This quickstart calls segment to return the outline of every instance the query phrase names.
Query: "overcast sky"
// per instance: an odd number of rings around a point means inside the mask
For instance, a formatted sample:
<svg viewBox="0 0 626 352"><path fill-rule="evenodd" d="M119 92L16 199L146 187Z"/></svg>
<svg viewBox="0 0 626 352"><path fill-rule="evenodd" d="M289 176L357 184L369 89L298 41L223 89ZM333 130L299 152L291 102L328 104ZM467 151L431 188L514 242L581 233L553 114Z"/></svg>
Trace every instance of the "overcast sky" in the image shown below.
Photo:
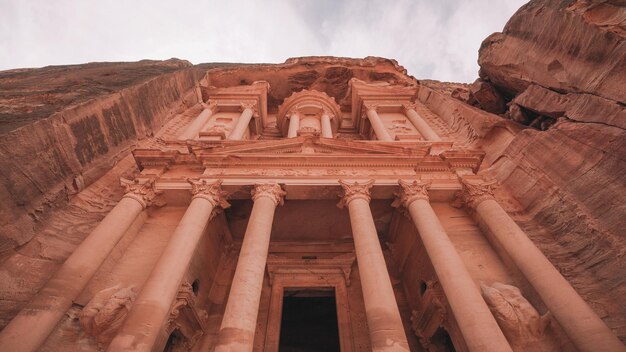
<svg viewBox="0 0 626 352"><path fill-rule="evenodd" d="M526 0L344 0L206 1L104 0L0 0L0 70L16 68L101 61L134 61L142 59L164 59L175 57L195 62L260 62L277 63L294 56L326 55L355 57L376 56L394 58L417 78L431 78L445 81L472 82L477 76L477 51L483 39L493 32L501 31L505 23Z"/></svg>

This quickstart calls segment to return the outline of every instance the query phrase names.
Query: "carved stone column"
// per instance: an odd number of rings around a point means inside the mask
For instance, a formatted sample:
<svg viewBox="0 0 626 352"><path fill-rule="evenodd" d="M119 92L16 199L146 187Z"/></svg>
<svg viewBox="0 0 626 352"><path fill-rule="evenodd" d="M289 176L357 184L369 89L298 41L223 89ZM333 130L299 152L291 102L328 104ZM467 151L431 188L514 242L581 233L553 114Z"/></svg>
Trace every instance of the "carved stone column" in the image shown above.
<svg viewBox="0 0 626 352"><path fill-rule="evenodd" d="M62 266L30 302L0 333L0 351L34 351L38 349L55 327L104 261L138 216L151 202L156 195L153 185L153 180L140 182L122 179L121 181L127 192L120 201L106 216L74 251L66 260Z"/></svg>
<svg viewBox="0 0 626 352"><path fill-rule="evenodd" d="M361 282L370 337L373 351L410 351L405 332L386 265L369 205L370 197L370 189L374 182L373 180L363 183L350 183L339 181L344 191L344 195L338 206L342 207L347 205L349 212Z"/></svg>
<svg viewBox="0 0 626 352"><path fill-rule="evenodd" d="M404 107L406 116L424 138L425 140L430 141L441 141L441 139L431 127L417 112L415 108L415 104L404 104L403 107Z"/></svg>
<svg viewBox="0 0 626 352"><path fill-rule="evenodd" d="M327 138L333 138L333 134L332 130L331 119L330 114L325 110L324 110L321 116L321 133L322 137Z"/></svg>
<svg viewBox="0 0 626 352"><path fill-rule="evenodd" d="M399 198L394 202L394 206L403 205L408 211L418 231L425 249L430 259L450 306L468 347L472 351L512 351L506 339L481 295L480 290L470 275L430 204L427 190L429 183L415 181L411 183L400 180L401 192L398 194Z"/></svg>
<svg viewBox="0 0 626 352"><path fill-rule="evenodd" d="M242 139L249 124L254 114L255 103L241 103L242 112L234 128L230 134L227 139L230 140L240 140Z"/></svg>
<svg viewBox="0 0 626 352"><path fill-rule="evenodd" d="M300 125L300 117L299 112L295 111L290 114L288 132L287 138L293 138L297 137L298 132Z"/></svg>
<svg viewBox="0 0 626 352"><path fill-rule="evenodd" d="M286 194L278 184L258 184L251 193L254 203L247 228L244 237L226 308L220 330L217 345L214 351L219 352L229 351L234 352L252 351L256 326L262 287L264 277L273 219L276 206L283 203L283 198Z"/></svg>
<svg viewBox="0 0 626 352"><path fill-rule="evenodd" d="M475 211L475 215L479 223L484 225L541 297L544 303L580 351L624 351L626 348L552 264L510 217L494 198L493 191L496 181L486 182L469 178L463 178L463 197L466 204Z"/></svg>
<svg viewBox="0 0 626 352"><path fill-rule="evenodd" d="M211 182L204 180L189 180L192 186L193 197L191 202L160 257L142 288L121 329L108 347L108 351L151 351L160 333L164 328L172 305L196 248L212 216L216 207L226 208L230 205L225 201L226 193L221 190L221 181Z"/></svg>
<svg viewBox="0 0 626 352"><path fill-rule="evenodd" d="M203 126L209 121L211 117L218 109L217 104L213 103L207 104L202 103L204 108L202 112L192 121L178 138L180 140L196 139Z"/></svg>
<svg viewBox="0 0 626 352"><path fill-rule="evenodd" d="M370 103L364 105L366 110L366 114L375 133L378 140L383 141L393 141L382 121L376 111L377 107L375 104L368 104Z"/></svg>

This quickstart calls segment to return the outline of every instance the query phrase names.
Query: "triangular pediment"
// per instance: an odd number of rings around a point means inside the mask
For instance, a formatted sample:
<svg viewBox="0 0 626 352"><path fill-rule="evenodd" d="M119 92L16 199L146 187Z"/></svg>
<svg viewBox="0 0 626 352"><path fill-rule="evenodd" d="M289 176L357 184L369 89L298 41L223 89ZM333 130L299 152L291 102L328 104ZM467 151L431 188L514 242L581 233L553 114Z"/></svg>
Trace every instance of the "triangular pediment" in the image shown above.
<svg viewBox="0 0 626 352"><path fill-rule="evenodd" d="M380 143L372 143L368 141L353 141L321 138L317 137L303 136L303 137L275 140L266 140L238 142L224 143L218 147L203 151L203 154L304 154L314 154L323 155L325 154L348 155L352 154L357 155L369 154L367 155L406 155L427 154L429 146L427 145L419 146L414 144L410 146L405 145L399 146L388 145Z"/></svg>

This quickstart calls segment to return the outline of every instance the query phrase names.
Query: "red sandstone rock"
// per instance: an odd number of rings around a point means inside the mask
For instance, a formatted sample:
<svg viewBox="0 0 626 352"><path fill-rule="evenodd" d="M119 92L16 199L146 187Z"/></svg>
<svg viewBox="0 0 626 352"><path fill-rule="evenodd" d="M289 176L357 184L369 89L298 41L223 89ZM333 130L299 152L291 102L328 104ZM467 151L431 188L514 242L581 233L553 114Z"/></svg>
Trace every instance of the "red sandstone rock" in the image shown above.
<svg viewBox="0 0 626 352"><path fill-rule="evenodd" d="M280 65L204 64L194 68L183 62L90 65L72 68L69 76L87 80L99 75L107 77L102 87L54 97L60 103L36 106L51 99L28 93L37 72L50 81L49 95L69 84L51 69L0 72L0 85L13 88L12 94L0 98L13 120L0 144L2 175L0 221L5 258L1 265L0 322L3 327L40 288L122 195L116 186L119 175L136 171L128 156L131 145L150 135L133 154L144 175L166 174L163 181L173 184L182 176L201 172L198 155L222 166L206 170L205 177L222 177L230 163L254 164L260 160L294 158L305 164L320 156L336 157L369 152L368 162L397 152L405 162L421 152L430 154L410 165L410 177L451 167L461 174L471 172L466 165L482 162L480 175L496 178L502 186L490 204L506 208L523 230L516 233L528 244L529 237L614 332L624 339L624 259L625 196L623 151L626 147L623 101L623 54L624 33L617 2L588 3L578 0L563 8L555 1L531 1L512 18L503 34L492 35L481 47L481 80L469 86L423 80L419 86L396 61L377 58L355 59L318 57L291 59ZM71 302L75 303L43 344L44 351L80 345L88 350L101 349L116 334L118 346L150 335L148 344L165 345L167 336L209 350L216 342L236 264L237 245L250 223L255 233L263 222L267 241L331 240L332 251L346 252L337 257L316 245L271 243L270 256L287 253L300 266L288 272L292 279L315 280L297 271L315 263L310 252L339 260L353 251L351 228L368 239L368 252L377 254L363 267L363 249L349 287L341 286L352 302L339 324L351 322L355 348L367 350L386 343L385 328L377 328L372 341L365 320L380 313L372 305L396 300L400 313L372 324L395 322L393 332L402 336L402 319L408 332L406 342L396 341L403 348L419 349L417 342L445 346L442 323L459 346L463 344L458 320L450 315L450 301L458 302L463 290L445 293L439 284L459 281L438 279L432 265L444 268L442 254L433 262L424 250L424 237L407 218L389 210L390 185L381 198L366 204L362 192L358 209L350 209L352 217L369 220L350 224L351 216L334 208L337 189L316 187L305 191L293 185L287 193L287 206L277 208L275 217L250 222L249 190L239 185L234 195L233 207L208 224L207 236L202 236L194 220L211 215L210 209L190 217L182 229L174 230L190 204L187 189L169 189L166 208L151 207L139 216L95 274ZM220 88L245 87L263 79L271 84L266 107L275 116L287 98L313 94L304 90L317 90L334 99L348 116L354 103L348 82L386 81L375 88L397 94L410 90L414 104L405 104L381 118L372 104L363 104L378 141L353 142L348 139L366 138L344 126L339 138L323 142L314 134L280 141L284 133L270 120L258 141L213 141L178 140L174 137L209 105L197 104L199 94L217 94ZM519 271L521 254L489 241L517 225L486 224L449 205L451 195L426 201L418 189L409 194L422 202L411 211L415 217L436 214L441 223L428 221L418 230L432 235L431 246L446 236L464 265L449 265L447 269L468 268L469 282L488 281L482 292L513 349L574 349L556 320L545 326L548 304ZM263 322L275 321L275 294L258 259L267 257L267 248L253 259L242 260L254 280L236 280L235 296L247 296L252 281L262 303L249 305L245 311ZM377 168L356 172L339 168L323 172L283 163L281 168L229 170L239 177L300 177L329 178L379 176ZM277 343L276 328L250 319L245 337L257 345ZM445 139L426 143L402 140L410 126L409 115ZM155 323L149 335L141 324L167 316L166 336ZM115 294L108 287L150 287L133 303L134 294L127 289ZM130 79L121 83L107 73L124 69ZM486 331L465 324L464 336L479 336ZM386 166L386 180L408 176ZM470 105L501 113L506 109L502 97L509 99L504 119ZM385 129L403 138L380 142ZM130 322L125 321L126 310L134 304L138 307ZM231 326L242 316L226 308ZM560 276L538 251L534 253L548 269ZM354 257L337 274L341 279L353 264ZM254 114L250 102L243 102L251 122ZM241 332L231 331L220 338L241 338ZM167 282L168 298L156 289ZM228 105L225 114L238 115L240 111ZM455 182L456 176L440 183L444 188ZM195 69L211 69L203 79ZM435 165L416 169L425 159ZM194 232L198 245L186 240ZM310 201L312 194L330 198ZM285 257L270 262L284 265ZM481 310L465 311L465 318ZM473 302L456 308L463 312ZM251 258L249 248L240 257ZM193 89L200 79L203 90ZM493 282L515 283L518 288ZM394 287L380 286L383 279Z"/></svg>
<svg viewBox="0 0 626 352"><path fill-rule="evenodd" d="M510 95L518 94L531 84L536 84L552 90L592 94L623 103L626 102L626 47L624 43L624 34L626 10L620 1L593 1L577 0L566 3L556 0L534 0L523 6L509 21L501 33L495 33L486 39L481 46L479 54L479 64L481 68L481 77L486 77L498 88Z"/></svg>
<svg viewBox="0 0 626 352"><path fill-rule="evenodd" d="M480 79L477 79L470 87L470 95L468 100L475 100L477 106L486 111L496 114L501 114L505 112L506 108L504 99L491 84Z"/></svg>

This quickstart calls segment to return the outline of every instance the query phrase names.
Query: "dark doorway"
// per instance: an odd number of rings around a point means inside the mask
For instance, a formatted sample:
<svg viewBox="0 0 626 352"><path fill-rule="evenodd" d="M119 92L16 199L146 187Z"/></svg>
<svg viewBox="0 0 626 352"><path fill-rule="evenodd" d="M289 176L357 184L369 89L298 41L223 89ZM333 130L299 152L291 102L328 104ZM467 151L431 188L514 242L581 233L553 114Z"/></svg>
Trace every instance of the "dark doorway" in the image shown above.
<svg viewBox="0 0 626 352"><path fill-rule="evenodd" d="M336 302L333 288L316 290L309 289L297 290L290 289L285 291L283 299L283 305L279 346L279 352L311 352L322 351L327 352L340 351Z"/></svg>

